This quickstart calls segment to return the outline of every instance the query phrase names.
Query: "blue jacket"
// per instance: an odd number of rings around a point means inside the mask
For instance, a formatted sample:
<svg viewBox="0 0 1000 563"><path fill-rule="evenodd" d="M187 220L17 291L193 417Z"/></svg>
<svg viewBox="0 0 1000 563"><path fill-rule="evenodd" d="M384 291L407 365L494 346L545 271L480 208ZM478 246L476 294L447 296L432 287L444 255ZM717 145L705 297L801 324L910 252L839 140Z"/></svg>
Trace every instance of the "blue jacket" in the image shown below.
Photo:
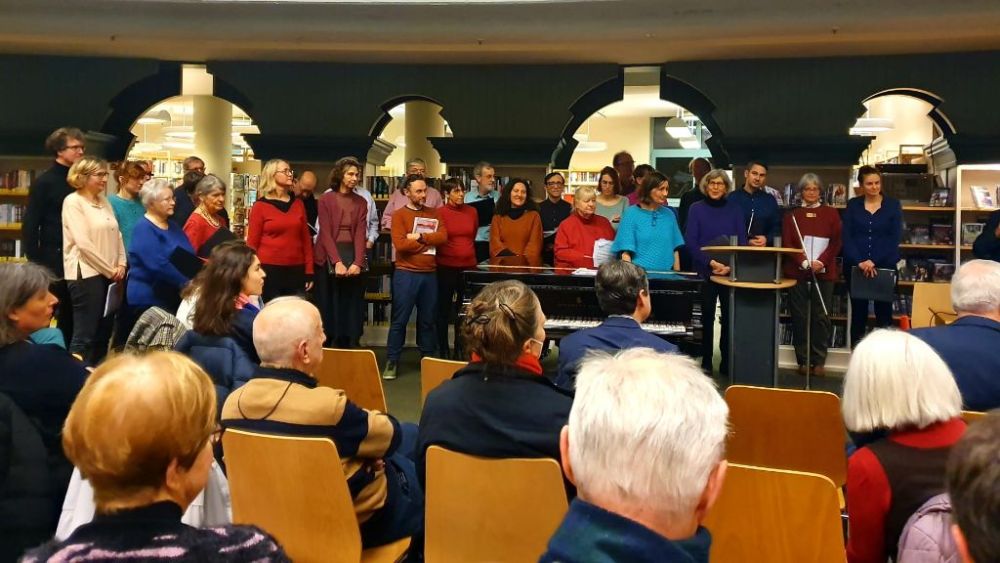
<svg viewBox="0 0 1000 563"><path fill-rule="evenodd" d="M596 327L578 331L562 339L559 344L559 369L555 384L567 389L573 389L580 361L589 350L615 351L632 348L645 347L661 352L676 352L677 348L674 344L647 332L632 318L617 316L612 316Z"/></svg>
<svg viewBox="0 0 1000 563"><path fill-rule="evenodd" d="M194 250L182 229L174 223L170 223L167 230L161 229L143 216L135 226L131 238L131 245L128 252L129 276L127 287L127 303L131 306L158 306L167 310L175 310L179 304L181 289L191 280L171 263L170 258L173 252L179 248L194 255Z"/></svg>
<svg viewBox="0 0 1000 563"><path fill-rule="evenodd" d="M570 505L568 513L548 544L548 550L539 558L539 563L708 563L711 544L711 534L705 527L699 527L693 537L684 540L672 541L636 522L576 498Z"/></svg>
<svg viewBox="0 0 1000 563"><path fill-rule="evenodd" d="M1000 407L1000 355L996 354L1000 346L1000 323L993 320L977 316L965 316L946 326L915 329L910 334L921 339L933 348L941 357L951 370L961 393L966 410L985 411Z"/></svg>
<svg viewBox="0 0 1000 563"><path fill-rule="evenodd" d="M782 214L775 198L763 189L758 190L752 195L748 193L741 187L728 195L726 199L739 205L742 209L745 222L745 228L756 236L762 233L767 239L767 245L773 245L775 236L781 235Z"/></svg>
<svg viewBox="0 0 1000 563"><path fill-rule="evenodd" d="M975 240L973 246L973 253L976 258L989 260L1000 261L1000 239L997 238L995 233L998 226L1000 226L1000 211L996 211L990 214L981 234Z"/></svg>
<svg viewBox="0 0 1000 563"><path fill-rule="evenodd" d="M902 230L902 208L898 200L883 195L882 207L873 214L869 213L864 207L864 197L855 197L848 201L843 217L842 236L845 277L850 279L850 268L866 260L872 260L877 267L894 269L900 257L899 252Z"/></svg>
<svg viewBox="0 0 1000 563"><path fill-rule="evenodd" d="M230 392L242 386L254 376L259 368L233 337L204 336L192 330L185 333L177 344L175 350L189 357L208 373L216 387L217 401L217 417L221 415L223 405Z"/></svg>

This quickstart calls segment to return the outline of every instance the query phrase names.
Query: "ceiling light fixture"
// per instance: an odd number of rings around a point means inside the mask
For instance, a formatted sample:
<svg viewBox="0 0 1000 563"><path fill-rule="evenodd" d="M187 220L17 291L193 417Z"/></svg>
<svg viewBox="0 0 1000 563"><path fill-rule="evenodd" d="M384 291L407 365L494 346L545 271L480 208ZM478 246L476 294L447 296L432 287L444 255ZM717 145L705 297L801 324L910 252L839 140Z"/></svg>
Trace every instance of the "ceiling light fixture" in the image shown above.
<svg viewBox="0 0 1000 563"><path fill-rule="evenodd" d="M862 136L874 136L878 133L888 131L894 129L894 124L893 120L886 118L875 118L866 116L858 119L853 127L848 130L851 135Z"/></svg>
<svg viewBox="0 0 1000 563"><path fill-rule="evenodd" d="M693 136L688 136L683 138L678 139L679 143L682 148L691 150L692 149L697 149L701 147L701 144L697 138Z"/></svg>
<svg viewBox="0 0 1000 563"><path fill-rule="evenodd" d="M141 153L157 152L161 150L162 146L158 143L146 142L136 142L133 147L133 151Z"/></svg>
<svg viewBox="0 0 1000 563"><path fill-rule="evenodd" d="M137 121L138 124L146 125L151 124L159 124L170 123L171 119L171 115L165 110L160 110L150 112L140 117Z"/></svg>
<svg viewBox="0 0 1000 563"><path fill-rule="evenodd" d="M575 151L582 152L602 152L607 150L607 143L599 141L589 141L579 142L575 150Z"/></svg>
<svg viewBox="0 0 1000 563"><path fill-rule="evenodd" d="M668 120L665 125L665 131L672 137L676 139L691 137L691 131L686 122L679 117L674 116Z"/></svg>

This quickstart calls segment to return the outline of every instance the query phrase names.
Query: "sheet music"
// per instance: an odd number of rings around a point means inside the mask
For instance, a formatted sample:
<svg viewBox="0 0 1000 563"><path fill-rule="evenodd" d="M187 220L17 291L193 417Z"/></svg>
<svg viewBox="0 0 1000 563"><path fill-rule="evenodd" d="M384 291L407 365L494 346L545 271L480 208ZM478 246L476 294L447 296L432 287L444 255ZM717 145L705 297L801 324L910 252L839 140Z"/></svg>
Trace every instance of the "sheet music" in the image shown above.
<svg viewBox="0 0 1000 563"><path fill-rule="evenodd" d="M415 217L412 233L419 234L426 234L436 232L438 227L438 219L422 217ZM436 255L436 247L428 245L426 250L422 252L422 254L431 255Z"/></svg>
<svg viewBox="0 0 1000 563"><path fill-rule="evenodd" d="M829 246L829 238L807 235L803 237L804 248L807 259L810 263L817 260Z"/></svg>
<svg viewBox="0 0 1000 563"><path fill-rule="evenodd" d="M613 240L599 239L595 241L593 249L593 261L596 268L609 261L613 258L611 250L613 244Z"/></svg>

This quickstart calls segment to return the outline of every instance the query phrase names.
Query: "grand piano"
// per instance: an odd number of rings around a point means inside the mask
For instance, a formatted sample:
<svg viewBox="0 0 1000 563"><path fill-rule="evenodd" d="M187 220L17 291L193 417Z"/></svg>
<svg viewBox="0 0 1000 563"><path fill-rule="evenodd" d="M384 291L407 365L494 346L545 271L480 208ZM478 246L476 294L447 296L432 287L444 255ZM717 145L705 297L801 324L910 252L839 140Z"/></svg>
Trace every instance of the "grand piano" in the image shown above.
<svg viewBox="0 0 1000 563"><path fill-rule="evenodd" d="M547 319L545 327L547 337L556 340L579 329L597 326L606 316L600 308L595 291L595 278L593 274L577 274L571 269L528 264L510 257L496 258L464 272L463 303L467 304L489 283L509 279L516 279L528 285L538 296ZM694 273L664 272L648 272L648 276L652 306L652 314L643 325L644 329L676 344L685 353L699 355L702 329L700 294L703 280Z"/></svg>

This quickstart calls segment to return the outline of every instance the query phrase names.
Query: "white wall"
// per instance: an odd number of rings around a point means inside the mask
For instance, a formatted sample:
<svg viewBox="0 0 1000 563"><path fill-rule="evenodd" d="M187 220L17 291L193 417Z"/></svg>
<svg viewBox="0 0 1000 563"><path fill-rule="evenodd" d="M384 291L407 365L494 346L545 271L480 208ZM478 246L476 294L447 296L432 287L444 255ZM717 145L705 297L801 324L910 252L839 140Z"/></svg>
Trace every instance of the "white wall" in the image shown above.
<svg viewBox="0 0 1000 563"><path fill-rule="evenodd" d="M633 157L637 165L648 162L650 151L650 117L603 117L596 114L585 122L577 132L586 133L590 124L589 140L607 142L607 150L600 152L585 152L575 151L570 162L571 169L592 170L599 170L605 166L612 165L613 155L622 150L628 151Z"/></svg>
<svg viewBox="0 0 1000 563"><path fill-rule="evenodd" d="M874 163L883 162L898 155L900 145L927 145L934 139L934 124L927 114L933 109L929 103L909 96L891 95L876 98L867 103L870 117L888 118L894 121L894 129L880 133L874 139L861 160L866 163Z"/></svg>

